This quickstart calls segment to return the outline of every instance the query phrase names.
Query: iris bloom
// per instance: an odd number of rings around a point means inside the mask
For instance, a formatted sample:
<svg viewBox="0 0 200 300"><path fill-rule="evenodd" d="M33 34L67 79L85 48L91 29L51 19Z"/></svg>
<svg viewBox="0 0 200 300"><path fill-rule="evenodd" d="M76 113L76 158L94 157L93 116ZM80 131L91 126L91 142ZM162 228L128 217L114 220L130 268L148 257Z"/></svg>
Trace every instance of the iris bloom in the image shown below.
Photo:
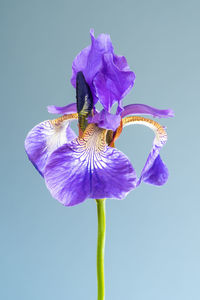
<svg viewBox="0 0 200 300"><path fill-rule="evenodd" d="M160 150L167 141L167 135L164 128L153 120L137 115L148 115L160 118L173 117L173 110L159 110L143 104L134 104L123 106L122 100L134 85L135 75L130 69L124 56L115 55L109 34L102 34L95 38L91 29L91 45L82 50L73 61L71 83L76 89L76 95L77 101L64 107L48 106L49 113L60 114L60 118L44 121L37 125L29 132L25 142L25 149L30 160L45 180L46 185L53 197L66 206L72 206L80 203L89 198L108 198L123 199L130 191L138 186L142 181L156 185L163 185L168 179L168 170L160 156ZM152 129L155 134L152 149L139 176L137 176L132 164L125 154L114 147L114 143L126 125L142 124ZM71 120L78 120L79 128L78 138L70 127ZM103 108L100 112L95 108L97 101L101 103ZM111 114L111 107L117 102L117 109L115 114Z"/></svg>
<svg viewBox="0 0 200 300"><path fill-rule="evenodd" d="M124 56L115 55L109 34L101 34L95 39L93 31L91 31L91 45L81 51L73 61L71 83L76 89L76 102L63 107L51 106L47 107L50 113L61 114L59 118L45 121L35 126L29 133L25 141L26 152L30 160L45 180L47 186L53 197L66 206L72 206L80 203L89 198L95 198L97 203L98 225L97 260L98 300L104 300L105 293L104 284L104 256L105 234L105 198L123 199L130 191L138 186L142 181L156 185L163 185L168 179L168 169L161 159L159 152L168 139L164 128L155 121L138 115L149 115L160 118L173 117L173 110L159 110L143 104L134 104L123 106L122 100L134 85L135 75L130 69ZM142 170L138 177L128 157L114 147L115 142L126 125L142 124L152 129L155 134L152 149ZM71 120L78 120L79 133L78 138L70 127ZM115 114L111 114L111 107L117 102L117 109ZM103 108L99 113L95 106L98 101Z"/></svg>

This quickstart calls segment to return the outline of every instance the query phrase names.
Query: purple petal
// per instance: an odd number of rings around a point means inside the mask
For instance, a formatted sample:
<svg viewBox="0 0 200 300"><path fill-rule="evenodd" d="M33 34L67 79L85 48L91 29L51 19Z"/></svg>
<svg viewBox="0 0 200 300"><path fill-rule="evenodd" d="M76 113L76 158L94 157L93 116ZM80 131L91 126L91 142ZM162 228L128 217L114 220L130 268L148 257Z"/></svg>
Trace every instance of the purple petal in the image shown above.
<svg viewBox="0 0 200 300"><path fill-rule="evenodd" d="M123 56L118 56L114 54L113 57L113 61L117 68L122 71L130 71L130 69L127 62L126 58Z"/></svg>
<svg viewBox="0 0 200 300"><path fill-rule="evenodd" d="M124 71L124 67L122 70L118 68L118 66L114 64L113 55L109 53L110 54L104 54L103 59L103 69L98 73L94 79L94 85L96 90L96 94L99 100L106 110L110 111L112 106L115 102L119 102L123 99L133 86L135 78L135 74L130 71Z"/></svg>
<svg viewBox="0 0 200 300"><path fill-rule="evenodd" d="M103 62L102 61L102 55L107 52L113 52L112 42L111 41L110 36L106 34L102 34L97 37L97 39L95 39L93 30L90 31L91 41L91 45L83 49L76 57L73 62L72 67L72 75L71 82L74 87L76 87L76 76L79 71L82 71L86 80L90 87L91 88L92 83L93 79L97 73L98 72L99 72L102 67Z"/></svg>
<svg viewBox="0 0 200 300"><path fill-rule="evenodd" d="M134 116L130 116L123 119L122 119L124 128L127 125L134 124L132 125L137 124L144 125L150 128L154 131L155 135L155 139L154 140L152 149L148 157L137 184L138 186L143 180L144 182L156 185L161 185L165 183L167 181L168 177L168 170L164 163L162 161L159 154L161 149L165 144L167 141L167 135L163 127L153 120L148 119L141 117Z"/></svg>
<svg viewBox="0 0 200 300"><path fill-rule="evenodd" d="M103 110L99 113L98 111L93 117L89 117L88 120L89 123L94 123L98 125L98 127L106 129L109 129L114 131L119 127L121 120L121 119L120 115L118 115L112 114L106 111L107 110Z"/></svg>
<svg viewBox="0 0 200 300"><path fill-rule="evenodd" d="M90 124L85 131L83 138L78 138L70 143L62 146L52 153L47 164L44 175L46 182L46 184L52 195L56 199L64 205L69 206L75 205L82 202L88 198L114 198L121 199L125 197L128 192L136 186L137 178L134 170L128 158L121 152L114 148L106 146L105 141L105 130L99 128L93 124Z"/></svg>
<svg viewBox="0 0 200 300"><path fill-rule="evenodd" d="M55 150L59 147L75 138L76 136L72 129L70 128L68 120L64 121L59 125L55 125L49 120L42 122L34 127L28 134L25 141L25 149L29 159L33 164L42 176L49 156Z"/></svg>
<svg viewBox="0 0 200 300"><path fill-rule="evenodd" d="M77 105L76 103L72 103L68 105L63 107L59 107L54 105L47 106L47 109L49 113L54 114L67 114L76 113L77 111Z"/></svg>
<svg viewBox="0 0 200 300"><path fill-rule="evenodd" d="M159 154L161 149L166 142L167 141L167 137L165 135L162 141L162 137L158 138L158 136L157 136L154 141L152 149L148 157L139 179L138 184L139 185L141 181L143 181L147 183L157 185L161 185L165 184L168 178L168 170L166 166L161 159Z"/></svg>
<svg viewBox="0 0 200 300"><path fill-rule="evenodd" d="M83 72L84 76L88 81L88 78L85 71L87 67L88 58L91 50L91 46L87 46L89 47L84 48L75 58L72 64L72 72L71 83L76 89L76 77L78 72L81 71ZM89 85L89 82L88 83ZM91 85L91 82L90 83Z"/></svg>
<svg viewBox="0 0 200 300"><path fill-rule="evenodd" d="M116 102L121 106L121 101L124 96L128 93L134 84L135 74L131 72L126 60L125 56L118 56L113 52L113 48L111 40L109 35L105 34L101 34L95 39L93 30L91 33L91 45L84 49L78 54L73 62L72 69L72 75L71 82L74 87L76 86L76 76L79 71L82 71L87 82L90 87L94 100L94 104L99 100L107 111L110 111L111 106Z"/></svg>
<svg viewBox="0 0 200 300"><path fill-rule="evenodd" d="M159 150L154 148L151 152L149 156L146 164L141 174L140 181L142 180L147 183L157 185L161 185L165 184L168 178L168 170L166 166L161 159L160 155L158 155L159 151ZM148 165L148 164L152 166L150 168Z"/></svg>
<svg viewBox="0 0 200 300"><path fill-rule="evenodd" d="M121 116L122 118L128 115L133 114L139 114L152 115L153 117L164 118L173 117L174 115L173 109L172 111L171 109L165 110L161 110L142 104L132 104L125 106L123 112L122 110Z"/></svg>

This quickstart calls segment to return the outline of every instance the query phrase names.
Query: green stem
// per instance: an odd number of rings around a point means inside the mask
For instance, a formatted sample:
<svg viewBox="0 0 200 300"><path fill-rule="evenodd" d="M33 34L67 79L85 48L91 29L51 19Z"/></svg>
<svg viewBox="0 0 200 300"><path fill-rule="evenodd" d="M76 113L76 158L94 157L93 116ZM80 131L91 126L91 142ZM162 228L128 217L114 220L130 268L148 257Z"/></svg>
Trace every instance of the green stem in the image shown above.
<svg viewBox="0 0 200 300"><path fill-rule="evenodd" d="M97 206L98 226L98 232L97 251L97 280L98 292L98 296L97 300L104 300L105 295L104 276L104 258L105 238L106 221L105 214L105 199L96 199Z"/></svg>

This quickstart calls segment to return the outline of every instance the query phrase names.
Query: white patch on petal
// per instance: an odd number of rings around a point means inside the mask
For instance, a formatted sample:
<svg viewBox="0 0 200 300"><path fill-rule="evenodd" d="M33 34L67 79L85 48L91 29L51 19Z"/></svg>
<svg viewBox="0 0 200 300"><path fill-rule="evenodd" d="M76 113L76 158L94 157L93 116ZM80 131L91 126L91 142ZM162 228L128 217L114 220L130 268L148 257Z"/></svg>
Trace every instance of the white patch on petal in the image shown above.
<svg viewBox="0 0 200 300"><path fill-rule="evenodd" d="M25 141L25 148L29 158L39 171L42 175L46 164L47 160L51 153L61 146L77 137L69 126L69 120L74 118L72 117L78 115L76 114L74 115L66 115L54 120L48 120L44 121L37 125L29 132Z"/></svg>
<svg viewBox="0 0 200 300"><path fill-rule="evenodd" d="M47 125L48 129L46 132L47 136L46 144L48 151L52 152L59 147L66 143L68 139L67 138L66 131L69 125L69 121L65 120L67 121L63 121L60 125L56 126L57 125L53 126L51 122L52 121L46 121L49 123L45 125Z"/></svg>

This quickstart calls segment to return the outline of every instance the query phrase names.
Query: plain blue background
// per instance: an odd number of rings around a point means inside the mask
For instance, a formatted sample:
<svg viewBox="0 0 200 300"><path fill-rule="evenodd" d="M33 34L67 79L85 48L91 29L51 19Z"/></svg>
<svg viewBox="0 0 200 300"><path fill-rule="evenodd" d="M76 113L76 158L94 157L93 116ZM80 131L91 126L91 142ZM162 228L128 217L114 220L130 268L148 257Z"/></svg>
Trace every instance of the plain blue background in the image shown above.
<svg viewBox="0 0 200 300"><path fill-rule="evenodd" d="M70 83L72 61L77 53L90 43L89 29L94 27L96 35L105 32L110 34L117 54L125 55L131 68L136 72L136 80L134 88L123 103L143 103L160 108L173 108L176 114L174 119L160 121L167 129L169 139L161 154L170 169L170 177L168 182L163 188L143 184L123 201L107 200L106 274L106 299L115 300L129 299L144 300L200 300L200 235L199 158L199 130L200 40L199 1L147 1L136 0L94 1L0 0L0 6L1 78L0 82L1 116L1 189L0 230L1 237L0 256L0 300L62 300L66 299L83 300L96 300L96 208L94 200L88 200L83 204L70 208L64 207L51 197L41 177L29 162L24 151L24 140L27 133L35 124L49 118L46 108L49 104L65 105L75 100L75 91ZM152 144L153 134L149 129L137 126L125 129L116 146L129 156L138 173L141 169Z"/></svg>

